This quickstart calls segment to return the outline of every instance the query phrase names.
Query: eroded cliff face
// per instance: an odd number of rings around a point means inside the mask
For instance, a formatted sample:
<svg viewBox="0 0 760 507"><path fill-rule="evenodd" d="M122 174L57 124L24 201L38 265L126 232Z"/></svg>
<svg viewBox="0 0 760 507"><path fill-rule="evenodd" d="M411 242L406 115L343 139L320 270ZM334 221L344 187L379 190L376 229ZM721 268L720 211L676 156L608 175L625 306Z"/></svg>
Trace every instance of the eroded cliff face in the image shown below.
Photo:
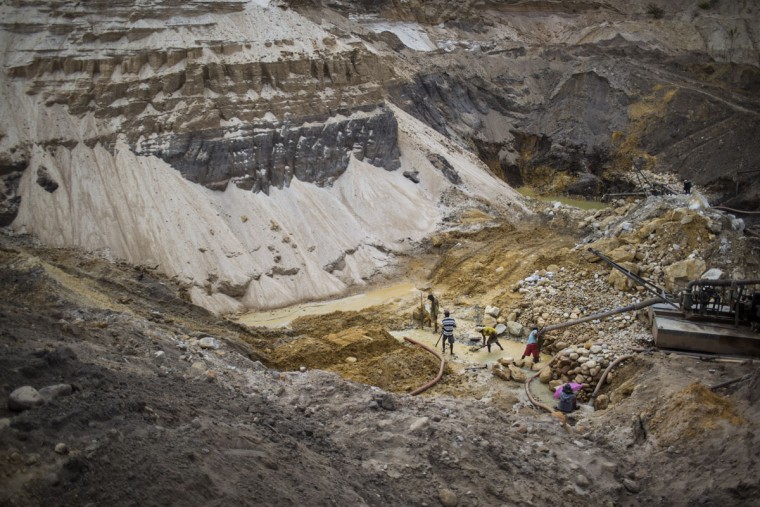
<svg viewBox="0 0 760 507"><path fill-rule="evenodd" d="M268 121L240 124L222 128L198 130L185 133L169 133L138 140L134 148L137 153L159 157L181 172L188 179L213 189L223 190L230 181L240 188L268 193L271 186L282 188L289 185L293 177L322 186L331 183L346 170L351 156L391 171L400 167L396 119L387 108L381 106L366 112L358 109L346 116L339 114L333 116L299 117L283 122Z"/></svg>
<svg viewBox="0 0 760 507"><path fill-rule="evenodd" d="M476 152L492 170L513 184L530 184L550 193L600 194L633 189L623 176L641 159L647 168L675 173L709 189L715 201L755 209L760 187L745 176L738 194L732 180L736 171L759 164L760 156L750 139L760 133L758 25L760 18L757 6L750 3L670 2L659 12L651 9L652 2L514 2L390 1L382 2L333 2L329 5L356 19L392 51L399 52L416 67L413 77L390 85L392 98L417 117Z"/></svg>
<svg viewBox="0 0 760 507"><path fill-rule="evenodd" d="M287 185L292 177L320 184L330 181L347 169L349 153L389 170L399 167L395 120L383 106L382 84L394 75L386 64L362 46L340 41L291 11L236 2L192 4L177 10L175 5L159 2L137 9L129 4L118 4L105 15L92 5L74 7L65 3L36 4L22 3L12 13L29 21L6 23L6 37L12 49L7 74L17 99L31 100L43 108L63 107L62 116L75 123L89 122L86 131L68 132L57 129L42 137L34 120L23 122L25 107L8 106L27 127L26 137L22 134L15 145L9 138L8 147L26 146L31 138L46 145L74 147L80 141L92 147L99 143L112 150L117 136L122 134L136 153L160 156L192 181L222 190L231 178L240 186L255 191ZM35 35L37 44L17 40L23 33Z"/></svg>

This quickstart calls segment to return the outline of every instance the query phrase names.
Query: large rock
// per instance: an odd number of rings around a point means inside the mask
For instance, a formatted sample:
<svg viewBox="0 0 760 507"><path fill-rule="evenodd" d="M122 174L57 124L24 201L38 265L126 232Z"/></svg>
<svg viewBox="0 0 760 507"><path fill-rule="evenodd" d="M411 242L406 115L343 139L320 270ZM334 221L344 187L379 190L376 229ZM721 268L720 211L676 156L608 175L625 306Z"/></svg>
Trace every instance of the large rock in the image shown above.
<svg viewBox="0 0 760 507"><path fill-rule="evenodd" d="M609 404L609 399L606 395L602 394L597 397L594 402L594 408L597 410L604 410L608 408Z"/></svg>
<svg viewBox="0 0 760 507"><path fill-rule="evenodd" d="M518 337L522 336L523 332L523 325L518 322L513 321L509 321L506 325L510 335Z"/></svg>
<svg viewBox="0 0 760 507"><path fill-rule="evenodd" d="M664 268L665 282L665 288L669 291L674 291L675 289L684 287L688 282L699 279L701 275L705 270L706 266L705 262L701 259L694 259L691 258L676 262Z"/></svg>
<svg viewBox="0 0 760 507"><path fill-rule="evenodd" d="M511 380L511 370L502 368L496 365L494 365L491 371L492 371L493 375L503 380L507 381Z"/></svg>
<svg viewBox="0 0 760 507"><path fill-rule="evenodd" d="M485 311L486 314L492 316L493 318L497 318L499 316L500 312L500 308L492 306L488 305L490 306L486 306Z"/></svg>
<svg viewBox="0 0 760 507"><path fill-rule="evenodd" d="M510 372L512 380L519 382L525 382L526 376L524 372L518 367L514 365L509 365L508 368Z"/></svg>
<svg viewBox="0 0 760 507"><path fill-rule="evenodd" d="M452 490L444 488L439 491L439 499L443 507L458 507L458 499L456 494Z"/></svg>
<svg viewBox="0 0 760 507"><path fill-rule="evenodd" d="M50 401L54 399L63 396L67 396L73 393L73 387L69 384L57 384L44 387L39 391L40 396L46 401Z"/></svg>
<svg viewBox="0 0 760 507"><path fill-rule="evenodd" d="M632 289L635 285L630 278L617 269L613 269L608 277L608 281L616 290L625 291ZM623 262L619 264L634 275L638 275L640 270L638 266L631 262Z"/></svg>
<svg viewBox="0 0 760 507"><path fill-rule="evenodd" d="M11 393L8 400L8 407L10 410L19 411L27 410L44 403L44 399L34 387L30 386L25 386L18 388Z"/></svg>
<svg viewBox="0 0 760 507"><path fill-rule="evenodd" d="M552 371L550 367L546 366L544 366L541 370L539 374L539 379L541 383L548 384L552 379Z"/></svg>
<svg viewBox="0 0 760 507"><path fill-rule="evenodd" d="M610 252L608 256L611 259L616 263L631 262L635 259L636 250L634 246L630 245L623 245Z"/></svg>

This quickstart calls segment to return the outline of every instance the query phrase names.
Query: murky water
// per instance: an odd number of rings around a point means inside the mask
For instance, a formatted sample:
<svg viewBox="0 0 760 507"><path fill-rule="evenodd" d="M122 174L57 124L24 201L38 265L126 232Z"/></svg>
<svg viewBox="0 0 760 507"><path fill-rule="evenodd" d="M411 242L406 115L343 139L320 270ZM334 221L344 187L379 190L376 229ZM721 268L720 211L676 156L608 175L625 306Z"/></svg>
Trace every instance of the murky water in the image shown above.
<svg viewBox="0 0 760 507"><path fill-rule="evenodd" d="M400 283L344 298L320 302L306 303L269 311L255 311L242 315L238 320L246 325L253 326L263 326L272 328L285 327L296 318L304 316L322 315L337 311L355 311L379 304L391 304L395 301L403 299L408 303L411 296L416 302L422 292L412 283ZM475 350L469 350L482 344L482 339L471 341L467 337L477 335L474 331L475 323L464 319L457 319L458 327L455 333L454 356L447 351L444 357L448 365L454 372L463 373L469 368L491 367L502 357L520 358L525 348L525 339L517 341L503 337L498 338L503 350L493 343L490 354L485 347ZM440 332L434 334L430 327L394 331L390 333L400 341L408 337L441 351ZM543 402L550 405L554 402L546 386L534 380L531 393ZM551 359L551 355L541 353L541 360L543 365ZM490 372L484 368L480 371L483 375L490 376ZM521 384L510 383L513 387L521 389ZM525 368L526 375L532 375L531 369Z"/></svg>
<svg viewBox="0 0 760 507"><path fill-rule="evenodd" d="M485 347L475 351L469 350L474 346L482 346L482 338L475 341L463 340L455 331L454 356L449 353L450 347L447 345L444 357L456 371L468 367L488 365L488 368L501 358L506 357L520 358L525 348L525 343L511 340L501 337L498 341L505 350L501 350L493 343L490 354ZM429 327L422 330L416 329L397 331L391 331L392 335L401 341L405 336L442 351L442 345L439 340L440 332L435 335ZM552 355L541 354L541 360L546 361L550 360Z"/></svg>
<svg viewBox="0 0 760 507"><path fill-rule="evenodd" d="M304 316L322 315L338 311L357 311L375 305L391 302L395 299L409 296L421 292L411 283L403 283L380 288L368 292L339 299L317 302L305 303L280 309L265 311L252 311L239 317L238 321L249 326L284 327L297 318Z"/></svg>
<svg viewBox="0 0 760 507"><path fill-rule="evenodd" d="M563 196L543 196L537 195L533 189L526 187L521 187L516 189L521 194L525 196L530 197L547 202L555 202L557 201L567 205L587 210L592 209L603 209L608 207L609 205L601 202L588 200L574 199Z"/></svg>

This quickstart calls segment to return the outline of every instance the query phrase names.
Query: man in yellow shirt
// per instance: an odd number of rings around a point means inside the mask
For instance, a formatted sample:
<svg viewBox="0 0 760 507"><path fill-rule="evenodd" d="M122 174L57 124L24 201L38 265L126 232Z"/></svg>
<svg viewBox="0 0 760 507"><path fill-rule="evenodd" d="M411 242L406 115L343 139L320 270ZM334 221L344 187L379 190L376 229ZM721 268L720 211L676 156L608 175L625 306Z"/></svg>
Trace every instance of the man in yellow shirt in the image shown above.
<svg viewBox="0 0 760 507"><path fill-rule="evenodd" d="M502 351L504 350L498 340L498 334L495 328L491 327L483 327L479 329L483 339L483 345L487 347L488 352L490 353L492 344L496 344Z"/></svg>

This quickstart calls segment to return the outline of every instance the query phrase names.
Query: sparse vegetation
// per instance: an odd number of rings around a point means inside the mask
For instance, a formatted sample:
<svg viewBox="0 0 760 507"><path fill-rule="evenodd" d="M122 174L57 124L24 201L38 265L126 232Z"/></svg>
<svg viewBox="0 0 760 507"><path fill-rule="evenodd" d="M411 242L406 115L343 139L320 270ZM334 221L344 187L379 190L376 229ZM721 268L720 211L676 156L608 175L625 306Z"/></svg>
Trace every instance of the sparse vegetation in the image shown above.
<svg viewBox="0 0 760 507"><path fill-rule="evenodd" d="M649 3L647 6L647 14L651 17L655 19L660 19L664 17L664 9L653 3Z"/></svg>

